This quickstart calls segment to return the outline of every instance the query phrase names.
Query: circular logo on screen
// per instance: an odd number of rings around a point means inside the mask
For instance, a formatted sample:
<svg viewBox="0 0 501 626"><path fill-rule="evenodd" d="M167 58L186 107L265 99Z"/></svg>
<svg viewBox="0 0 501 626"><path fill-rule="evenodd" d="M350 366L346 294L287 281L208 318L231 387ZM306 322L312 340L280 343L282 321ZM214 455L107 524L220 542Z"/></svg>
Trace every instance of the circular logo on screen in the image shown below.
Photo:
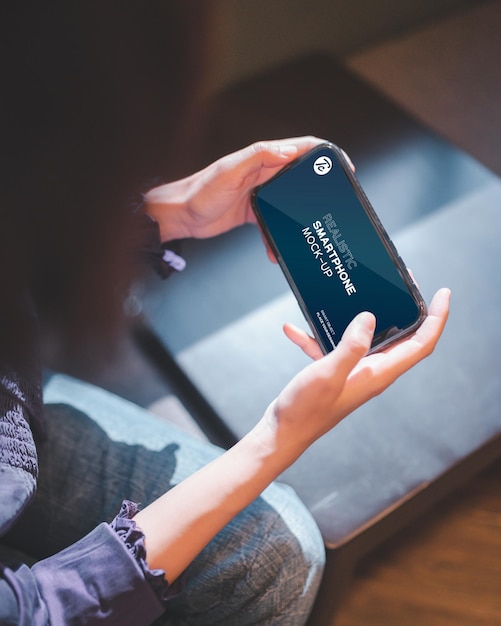
<svg viewBox="0 0 501 626"><path fill-rule="evenodd" d="M314 172L318 175L322 176L328 173L332 168L332 161L329 157L325 156L319 156L315 161L313 165Z"/></svg>

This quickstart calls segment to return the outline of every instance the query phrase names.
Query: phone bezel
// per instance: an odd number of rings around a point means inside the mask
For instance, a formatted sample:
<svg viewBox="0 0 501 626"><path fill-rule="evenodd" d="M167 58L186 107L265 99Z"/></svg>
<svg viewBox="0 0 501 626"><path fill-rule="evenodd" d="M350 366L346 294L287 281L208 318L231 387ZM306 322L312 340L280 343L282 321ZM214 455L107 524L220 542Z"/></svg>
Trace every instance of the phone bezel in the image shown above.
<svg viewBox="0 0 501 626"><path fill-rule="evenodd" d="M258 204L257 197L260 191L287 172L298 166L317 152L324 152L328 149L336 162L340 165L378 236L395 266L414 301L418 311L418 315L412 323L393 334L379 339L375 337L369 353L378 352L414 333L424 320L427 314L426 304L417 286L410 275L402 259L372 205L366 195L351 166L350 162L342 149L330 142L325 142L316 146L300 157L288 164L267 181L254 188L251 194L251 204L259 226L276 258L283 273L314 336L325 354L335 349L335 344L327 345L327 338L321 336L317 330L307 306L303 299L299 290L283 259L277 246L261 214Z"/></svg>

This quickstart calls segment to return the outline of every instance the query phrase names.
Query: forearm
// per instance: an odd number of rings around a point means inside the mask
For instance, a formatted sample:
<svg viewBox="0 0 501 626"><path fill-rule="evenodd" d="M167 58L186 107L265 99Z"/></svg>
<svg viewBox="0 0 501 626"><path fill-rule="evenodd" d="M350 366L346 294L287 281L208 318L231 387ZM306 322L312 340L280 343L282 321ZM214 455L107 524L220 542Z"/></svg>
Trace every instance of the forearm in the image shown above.
<svg viewBox="0 0 501 626"><path fill-rule="evenodd" d="M152 504L136 515L137 525L145 532L149 567L164 569L168 581L172 583L195 557L226 524L257 497L287 467L298 457L302 450L296 444L282 443L263 418L251 432L226 453L172 489Z"/></svg>

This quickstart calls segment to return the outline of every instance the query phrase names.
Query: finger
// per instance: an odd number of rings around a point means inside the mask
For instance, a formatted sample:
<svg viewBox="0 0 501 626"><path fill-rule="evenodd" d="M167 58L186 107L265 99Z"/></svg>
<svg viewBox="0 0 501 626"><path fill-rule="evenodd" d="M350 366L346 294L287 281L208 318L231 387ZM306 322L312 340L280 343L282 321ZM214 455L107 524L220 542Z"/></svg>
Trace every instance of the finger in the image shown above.
<svg viewBox="0 0 501 626"><path fill-rule="evenodd" d="M355 317L345 331L341 340L335 349L324 357L310 364L303 372L309 372L309 377L313 378L318 386L319 391L325 402L339 405L340 411L336 411L340 419L348 414L348 407L355 404L360 398L347 397L342 392L351 377L352 373L363 360L370 348L375 328L375 318L373 314L368 312L363 312Z"/></svg>
<svg viewBox="0 0 501 626"><path fill-rule="evenodd" d="M437 292L430 305L429 314L417 332L412 336L393 346L385 351L372 354L361 360L354 366L348 376L343 395L339 400L338 404L339 414L345 416L349 414L368 400L378 395L391 385L399 377L431 353L442 333L448 316L450 293L449 289L442 289Z"/></svg>
<svg viewBox="0 0 501 626"><path fill-rule="evenodd" d="M258 225L259 231L261 235L262 240L264 244L268 258L272 263L277 264L278 262L276 256L262 231L258 223ZM258 222L253 222L256 223Z"/></svg>
<svg viewBox="0 0 501 626"><path fill-rule="evenodd" d="M380 359L378 364L379 374L387 380L393 381L420 361L432 353L443 331L448 318L450 302L450 290L444 287L436 293L430 305L427 317L414 335L390 348L385 353L384 358Z"/></svg>
<svg viewBox="0 0 501 626"><path fill-rule="evenodd" d="M325 356L316 360L303 369L284 389L277 400L279 408L297 407L301 396L301 389L305 390L306 396L310 398L314 394L318 406L323 406L329 413L333 410L341 416L347 415L335 410L340 396L351 372L369 350L373 336L375 325L375 319L372 313L363 312L354 319L345 331L341 340L336 349Z"/></svg>
<svg viewBox="0 0 501 626"><path fill-rule="evenodd" d="M414 275L413 271L409 268L408 267L406 268L408 273L411 278L411 279L416 286L417 287L419 288L419 285Z"/></svg>
<svg viewBox="0 0 501 626"><path fill-rule="evenodd" d="M257 171L262 168L277 168L282 167L290 161L300 156L315 146L324 142L321 138L310 136L270 141L260 141L250 145L245 148L226 157L232 166L238 168L242 167L246 169L247 174Z"/></svg>
<svg viewBox="0 0 501 626"><path fill-rule="evenodd" d="M442 288L434 296L430 304L427 317L421 326L417 330L412 339L415 342L426 348L435 346L442 333L448 318L450 306L451 291L447 288Z"/></svg>
<svg viewBox="0 0 501 626"><path fill-rule="evenodd" d="M300 156L315 146L324 142L321 138L310 136L278 140L273 141L259 142L250 146L251 151L255 154L260 167L271 167L282 166L287 162Z"/></svg>
<svg viewBox="0 0 501 626"><path fill-rule="evenodd" d="M268 258L270 261L271 262L275 264L278 264L278 261L273 251L265 240L264 241Z"/></svg>
<svg viewBox="0 0 501 626"><path fill-rule="evenodd" d="M341 151L342 153L353 173L355 173L356 169L351 159L345 151L341 148Z"/></svg>
<svg viewBox="0 0 501 626"><path fill-rule="evenodd" d="M331 358L335 358L344 364L346 378L349 374L358 363L368 352L370 348L375 330L376 322L375 316L369 312L365 311L360 313L353 319L345 330L341 339L334 351L327 356Z"/></svg>
<svg viewBox="0 0 501 626"><path fill-rule="evenodd" d="M288 339L296 345L308 356L312 359L317 360L323 357L322 351L317 341L303 330L292 324L288 323L283 325L283 330Z"/></svg>

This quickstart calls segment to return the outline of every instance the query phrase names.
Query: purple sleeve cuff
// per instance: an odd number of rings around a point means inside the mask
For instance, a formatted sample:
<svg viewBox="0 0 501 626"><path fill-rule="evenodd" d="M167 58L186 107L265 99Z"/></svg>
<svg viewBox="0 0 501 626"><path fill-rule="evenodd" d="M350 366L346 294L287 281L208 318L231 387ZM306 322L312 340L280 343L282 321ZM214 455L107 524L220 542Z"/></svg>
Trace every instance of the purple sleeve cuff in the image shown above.
<svg viewBox="0 0 501 626"><path fill-rule="evenodd" d="M149 584L159 601L164 603L173 595L165 578L165 571L158 569L150 569L147 563L146 558L145 538L143 532L137 527L136 522L132 519L139 510L138 506L134 503L124 499L120 511L110 525L111 527L124 542L129 552L138 564L144 575L145 579Z"/></svg>
<svg viewBox="0 0 501 626"><path fill-rule="evenodd" d="M169 587L161 570L150 570L147 565L144 535L131 518L139 510L136 504L125 500L120 512L111 524L102 523L87 535L64 550L35 564L30 570L25 564L11 569L0 564L0 624L18 624L22 626L32 626L42 624L86 624L94 626L109 626L117 624L124 626L148 626L166 610L166 602L182 589L181 578Z"/></svg>
<svg viewBox="0 0 501 626"><path fill-rule="evenodd" d="M132 558L123 541L107 523L102 523L87 535L66 549L50 557L35 564L31 571L42 604L51 624L86 624L95 626L117 624L124 626L145 626L151 623L164 612L164 607L146 580L139 564ZM39 624L37 620L33 619L30 624Z"/></svg>

